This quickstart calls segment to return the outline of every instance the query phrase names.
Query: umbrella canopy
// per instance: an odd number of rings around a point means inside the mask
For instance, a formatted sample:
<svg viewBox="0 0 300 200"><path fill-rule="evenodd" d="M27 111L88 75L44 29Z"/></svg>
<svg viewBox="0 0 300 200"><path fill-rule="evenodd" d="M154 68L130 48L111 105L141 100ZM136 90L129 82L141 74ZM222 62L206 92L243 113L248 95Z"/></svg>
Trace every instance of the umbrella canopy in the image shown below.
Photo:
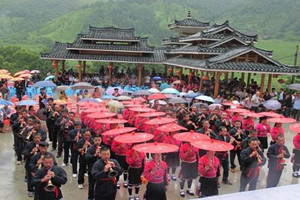
<svg viewBox="0 0 300 200"><path fill-rule="evenodd" d="M93 98L85 98L81 99L78 103L85 102L90 103L91 102L96 103L100 103L100 101ZM101 99L101 101L102 101L102 100Z"/></svg>
<svg viewBox="0 0 300 200"><path fill-rule="evenodd" d="M172 87L170 85L166 83L163 83L160 85L160 89L163 90L167 88L168 88Z"/></svg>
<svg viewBox="0 0 300 200"><path fill-rule="evenodd" d="M54 104L59 105L65 105L68 103L66 101L60 100L54 100Z"/></svg>
<svg viewBox="0 0 300 200"><path fill-rule="evenodd" d="M39 103L33 100L24 100L22 101L21 101L16 105L21 106L27 106L36 105Z"/></svg>
<svg viewBox="0 0 300 200"><path fill-rule="evenodd" d="M298 133L300 133L300 123L295 123L297 124L290 125L289 127L291 131Z"/></svg>
<svg viewBox="0 0 300 200"><path fill-rule="evenodd" d="M139 107L143 107L146 105L140 104L124 104L124 107L129 108L135 108Z"/></svg>
<svg viewBox="0 0 300 200"><path fill-rule="evenodd" d="M59 85L61 86L57 86L56 90L59 91L61 91L70 89L70 87L66 85Z"/></svg>
<svg viewBox="0 0 300 200"><path fill-rule="evenodd" d="M107 105L108 106L110 107L114 107L119 109L124 108L124 106L121 102L114 100L112 100L108 102Z"/></svg>
<svg viewBox="0 0 300 200"><path fill-rule="evenodd" d="M203 150L214 151L228 151L233 149L233 145L229 144L229 143L217 140L211 139L207 140L203 140L192 142L190 143L195 147Z"/></svg>
<svg viewBox="0 0 300 200"><path fill-rule="evenodd" d="M244 112L246 113L242 113L240 114L246 117L259 118L263 116L264 115L259 114L261 113L248 112Z"/></svg>
<svg viewBox="0 0 300 200"><path fill-rule="evenodd" d="M99 111L101 112L92 113L87 115L88 118L93 118L97 119L108 118L113 117L117 115L117 113L104 112L102 111L103 112Z"/></svg>
<svg viewBox="0 0 300 200"><path fill-rule="evenodd" d="M176 121L175 120L174 118L162 117L158 117L153 119L152 119L145 122L145 124L150 125L159 125L171 123Z"/></svg>
<svg viewBox="0 0 300 200"><path fill-rule="evenodd" d="M125 91L121 88L117 87L110 87L112 88L108 88L105 92L107 95L111 95L115 92L115 88L119 89L118 90L118 93L121 94Z"/></svg>
<svg viewBox="0 0 300 200"><path fill-rule="evenodd" d="M118 98L117 97L109 95L105 95L101 97L101 99L106 100L106 99L110 100L114 100Z"/></svg>
<svg viewBox="0 0 300 200"><path fill-rule="evenodd" d="M37 88L40 87L56 87L56 83L55 85L52 81L39 81L37 82L32 86Z"/></svg>
<svg viewBox="0 0 300 200"><path fill-rule="evenodd" d="M24 79L20 77L15 77L11 79L9 80L11 81L15 81L13 82L18 81L23 81Z"/></svg>
<svg viewBox="0 0 300 200"><path fill-rule="evenodd" d="M226 111L233 113L237 112L240 113L244 113L251 112L249 110L236 108L237 109L227 109Z"/></svg>
<svg viewBox="0 0 300 200"><path fill-rule="evenodd" d="M157 117L162 116L167 114L164 112L145 112L147 113L143 113L137 114L137 117Z"/></svg>
<svg viewBox="0 0 300 200"><path fill-rule="evenodd" d="M172 94L164 94L167 99L169 99L177 97L176 95Z"/></svg>
<svg viewBox="0 0 300 200"><path fill-rule="evenodd" d="M91 108L85 109L82 111L86 113L90 113L105 112L109 112L109 109L104 107L99 107L95 108Z"/></svg>
<svg viewBox="0 0 300 200"><path fill-rule="evenodd" d="M9 73L8 70L4 69L2 69L1 68L0 73L6 74L4 73Z"/></svg>
<svg viewBox="0 0 300 200"><path fill-rule="evenodd" d="M278 118L271 118L267 119L268 122L279 123L292 123L296 122L296 120L292 118L280 117Z"/></svg>
<svg viewBox="0 0 300 200"><path fill-rule="evenodd" d="M177 90L173 88L167 88L163 90L162 89L161 93L168 94L173 94L178 95L180 92Z"/></svg>
<svg viewBox="0 0 300 200"><path fill-rule="evenodd" d="M51 75L47 77L43 80L45 81L49 81L56 78L55 77L54 75Z"/></svg>
<svg viewBox="0 0 300 200"><path fill-rule="evenodd" d="M88 89L86 90L93 89L94 89L94 85L93 87L90 83L84 82L81 82L77 83L71 86L72 89L75 90L83 90Z"/></svg>
<svg viewBox="0 0 300 200"><path fill-rule="evenodd" d="M299 91L300 89L300 84L292 84L286 87L289 89L294 90L295 90Z"/></svg>
<svg viewBox="0 0 300 200"><path fill-rule="evenodd" d="M271 99L271 100L266 101L262 103L264 107L265 107L270 110L279 110L281 107L281 103L279 101Z"/></svg>
<svg viewBox="0 0 300 200"><path fill-rule="evenodd" d="M148 100L162 99L166 99L166 96L164 94L160 93L155 93L157 94L151 94L148 98Z"/></svg>
<svg viewBox="0 0 300 200"><path fill-rule="evenodd" d="M216 101L214 99L208 96L203 95L201 96L197 96L196 99L200 100L214 103Z"/></svg>
<svg viewBox="0 0 300 200"><path fill-rule="evenodd" d="M189 93L184 96L187 98L196 98L196 97L204 94L201 93Z"/></svg>
<svg viewBox="0 0 300 200"><path fill-rule="evenodd" d="M179 141L188 142L194 142L207 139L207 140L211 138L209 136L204 134L196 133L193 131L189 131L191 132L186 132L180 133L173 135L174 138Z"/></svg>
<svg viewBox="0 0 300 200"><path fill-rule="evenodd" d="M148 92L153 93L160 93L160 91L158 89L154 88L150 88L148 91Z"/></svg>
<svg viewBox="0 0 300 200"><path fill-rule="evenodd" d="M11 79L13 77L8 74L0 74L0 78L3 79Z"/></svg>
<svg viewBox="0 0 300 200"><path fill-rule="evenodd" d="M155 112L155 110L151 108L143 107L132 107L134 108L129 108L130 111L139 112Z"/></svg>
<svg viewBox="0 0 300 200"><path fill-rule="evenodd" d="M227 106L234 106L239 107L239 103L229 102L226 102L222 103L222 105Z"/></svg>
<svg viewBox="0 0 300 200"><path fill-rule="evenodd" d="M166 101L158 100L159 105L166 105L168 103ZM151 104L154 104L154 101L156 100L152 100L148 102Z"/></svg>
<svg viewBox="0 0 300 200"><path fill-rule="evenodd" d="M135 92L134 95L137 96L149 96L151 93L149 91L145 90L139 90Z"/></svg>
<svg viewBox="0 0 300 200"><path fill-rule="evenodd" d="M31 74L22 74L17 77L25 78L28 78L32 76Z"/></svg>
<svg viewBox="0 0 300 200"><path fill-rule="evenodd" d="M176 123L170 123L165 125L164 125L157 128L157 130L164 132L175 132L183 130L187 130L185 127L181 126Z"/></svg>
<svg viewBox="0 0 300 200"><path fill-rule="evenodd" d="M168 103L173 104L179 104L186 103L188 102L184 99L180 97L175 97L170 99L169 98Z"/></svg>
<svg viewBox="0 0 300 200"><path fill-rule="evenodd" d="M147 100L141 97L135 97L137 98L133 98L132 101L135 103L141 103L139 102L143 103L147 102Z"/></svg>
<svg viewBox="0 0 300 200"><path fill-rule="evenodd" d="M277 113L273 112L260 112L259 114L263 116L276 118L280 117L284 117L283 116Z"/></svg>
<svg viewBox="0 0 300 200"><path fill-rule="evenodd" d="M119 96L118 95L117 100L122 101L127 100L131 100L132 98L128 96Z"/></svg>
<svg viewBox="0 0 300 200"><path fill-rule="evenodd" d="M0 105L3 105L10 106L14 104L4 99L1 99L0 101Z"/></svg>
<svg viewBox="0 0 300 200"><path fill-rule="evenodd" d="M114 140L121 143L139 143L148 141L152 139L153 139L154 136L152 134L146 133L141 133L131 132L133 133L128 133L121 135L115 137Z"/></svg>
<svg viewBox="0 0 300 200"><path fill-rule="evenodd" d="M145 144L140 144L133 146L133 149L139 152L150 153L163 153L174 152L178 151L179 147L175 145L171 144L163 143L147 143Z"/></svg>
<svg viewBox="0 0 300 200"><path fill-rule="evenodd" d="M212 104L208 106L209 110L213 110L217 108L221 109L222 105L220 104Z"/></svg>
<svg viewBox="0 0 300 200"><path fill-rule="evenodd" d="M123 124L128 122L127 120L121 119L110 118L108 119L102 119L96 120L97 123L108 124Z"/></svg>
<svg viewBox="0 0 300 200"><path fill-rule="evenodd" d="M40 73L40 71L38 70L34 70L30 71L31 74Z"/></svg>
<svg viewBox="0 0 300 200"><path fill-rule="evenodd" d="M159 76L156 76L152 78L152 80L157 81L161 81L163 79Z"/></svg>
<svg viewBox="0 0 300 200"><path fill-rule="evenodd" d="M14 74L15 77L25 73L24 71L20 71Z"/></svg>
<svg viewBox="0 0 300 200"><path fill-rule="evenodd" d="M125 133L131 132L136 130L136 128L130 127L121 127L123 128L118 127L117 128L106 131L101 134L104 136L108 136L117 135Z"/></svg>

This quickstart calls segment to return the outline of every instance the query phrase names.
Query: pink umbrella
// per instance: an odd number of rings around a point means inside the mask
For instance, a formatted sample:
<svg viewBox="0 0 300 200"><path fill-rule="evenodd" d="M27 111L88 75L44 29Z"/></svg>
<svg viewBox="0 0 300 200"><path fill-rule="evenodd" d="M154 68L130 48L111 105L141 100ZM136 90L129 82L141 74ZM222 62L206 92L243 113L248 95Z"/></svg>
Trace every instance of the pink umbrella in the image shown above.
<svg viewBox="0 0 300 200"><path fill-rule="evenodd" d="M114 87L107 89L106 92L107 95L111 95L112 97L112 95L115 91L113 90L117 87ZM120 88L118 88L118 93L121 94L125 91L124 90Z"/></svg>

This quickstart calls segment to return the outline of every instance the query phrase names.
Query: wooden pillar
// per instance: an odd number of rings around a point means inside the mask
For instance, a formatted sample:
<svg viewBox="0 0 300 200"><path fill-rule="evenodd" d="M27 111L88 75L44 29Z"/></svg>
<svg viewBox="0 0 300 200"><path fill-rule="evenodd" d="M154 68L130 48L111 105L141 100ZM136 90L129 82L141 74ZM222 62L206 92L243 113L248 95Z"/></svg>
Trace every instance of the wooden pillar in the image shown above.
<svg viewBox="0 0 300 200"><path fill-rule="evenodd" d="M263 94L264 90L264 84L265 78L265 74L261 74L261 79L260 90L261 96Z"/></svg>
<svg viewBox="0 0 300 200"><path fill-rule="evenodd" d="M172 65L169 70L170 70L170 76L173 76L174 71L174 67Z"/></svg>
<svg viewBox="0 0 300 200"><path fill-rule="evenodd" d="M83 61L83 74L87 73L86 72L86 61Z"/></svg>
<svg viewBox="0 0 300 200"><path fill-rule="evenodd" d="M227 72L225 72L225 82L228 83L228 79L229 73Z"/></svg>
<svg viewBox="0 0 300 200"><path fill-rule="evenodd" d="M216 72L215 86L214 89L214 97L216 98L218 94L219 90L219 86L220 78L221 73L220 72Z"/></svg>
<svg viewBox="0 0 300 200"><path fill-rule="evenodd" d="M109 62L109 64L107 68L108 68L109 82L109 86L113 85L112 84L112 73L113 63L111 62Z"/></svg>
<svg viewBox="0 0 300 200"><path fill-rule="evenodd" d="M65 60L63 60L62 63L62 74L66 73L65 72Z"/></svg>
<svg viewBox="0 0 300 200"><path fill-rule="evenodd" d="M142 71L143 67L142 64L138 64L137 68L138 66L138 86L140 87L142 84Z"/></svg>
<svg viewBox="0 0 300 200"><path fill-rule="evenodd" d="M267 85L268 92L271 92L272 76L272 74L269 74L268 81L268 87Z"/></svg>
<svg viewBox="0 0 300 200"><path fill-rule="evenodd" d="M58 62L59 61L56 60L52 61L52 65L55 71L55 81L57 84L58 78L58 73L59 75L58 68Z"/></svg>
<svg viewBox="0 0 300 200"><path fill-rule="evenodd" d="M251 73L248 73L247 84L248 87L250 85L251 77Z"/></svg>
<svg viewBox="0 0 300 200"><path fill-rule="evenodd" d="M234 78L234 72L232 72L231 75L231 82Z"/></svg>
<svg viewBox="0 0 300 200"><path fill-rule="evenodd" d="M201 71L200 76L200 82L199 91L201 91L203 86L203 75L204 75L203 71Z"/></svg>
<svg viewBox="0 0 300 200"><path fill-rule="evenodd" d="M241 82L244 83L245 74L244 71L241 75Z"/></svg>
<svg viewBox="0 0 300 200"><path fill-rule="evenodd" d="M167 71L168 73L168 66L167 65L163 65L165 66L164 73L165 77L169 76L168 75Z"/></svg>
<svg viewBox="0 0 300 200"><path fill-rule="evenodd" d="M82 61L78 61L78 66L77 64L78 72L78 76L79 82L82 82Z"/></svg>

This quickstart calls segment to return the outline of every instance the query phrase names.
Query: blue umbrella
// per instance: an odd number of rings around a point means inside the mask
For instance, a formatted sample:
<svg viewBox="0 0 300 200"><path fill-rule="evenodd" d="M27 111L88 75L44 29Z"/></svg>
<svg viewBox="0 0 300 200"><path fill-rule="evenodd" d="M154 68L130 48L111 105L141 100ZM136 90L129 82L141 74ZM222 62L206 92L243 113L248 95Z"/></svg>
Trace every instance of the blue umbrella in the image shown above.
<svg viewBox="0 0 300 200"><path fill-rule="evenodd" d="M37 105L38 103L36 101L32 100L24 100L22 101L21 101L16 105L21 106L26 106Z"/></svg>
<svg viewBox="0 0 300 200"><path fill-rule="evenodd" d="M98 100L91 98L85 98L79 101L80 102L89 102L100 103Z"/></svg>
<svg viewBox="0 0 300 200"><path fill-rule="evenodd" d="M203 95L202 93L189 93L184 96L187 98L194 98L198 96Z"/></svg>
<svg viewBox="0 0 300 200"><path fill-rule="evenodd" d="M105 95L100 98L104 100L107 99L118 99L114 96L109 95Z"/></svg>
<svg viewBox="0 0 300 200"><path fill-rule="evenodd" d="M32 86L37 88L40 87L56 87L56 85L51 81L39 81L37 82Z"/></svg>
<svg viewBox="0 0 300 200"><path fill-rule="evenodd" d="M12 103L6 100L2 99L0 101L0 105L4 105L9 106L14 105Z"/></svg>
<svg viewBox="0 0 300 200"><path fill-rule="evenodd" d="M163 79L161 77L157 76L156 76L152 78L154 81L161 81Z"/></svg>
<svg viewBox="0 0 300 200"><path fill-rule="evenodd" d="M162 83L160 86L160 89L163 90L167 88L171 88L171 86L170 85L166 83Z"/></svg>
<svg viewBox="0 0 300 200"><path fill-rule="evenodd" d="M51 81L49 80L56 78L54 77L56 76L52 75L47 77L43 80L46 81Z"/></svg>
<svg viewBox="0 0 300 200"><path fill-rule="evenodd" d="M179 91L173 88L167 88L163 90L162 89L161 93L168 94L174 94L178 95L179 93Z"/></svg>

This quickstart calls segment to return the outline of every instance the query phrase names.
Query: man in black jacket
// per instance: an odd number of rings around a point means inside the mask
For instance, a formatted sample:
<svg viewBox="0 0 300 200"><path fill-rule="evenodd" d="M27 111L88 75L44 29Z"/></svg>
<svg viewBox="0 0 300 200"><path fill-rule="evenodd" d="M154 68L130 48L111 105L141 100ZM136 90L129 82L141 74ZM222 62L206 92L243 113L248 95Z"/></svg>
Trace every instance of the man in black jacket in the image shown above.
<svg viewBox="0 0 300 200"><path fill-rule="evenodd" d="M276 187L279 182L283 169L286 164L284 158L286 158L286 159L290 157L290 154L288 149L284 144L284 139L282 135L278 135L276 138L276 143L270 146L267 153L267 157L269 158L268 164L269 172L268 170L267 183L267 188L274 187Z"/></svg>
<svg viewBox="0 0 300 200"><path fill-rule="evenodd" d="M101 159L100 159L93 165L92 170L92 175L95 180L95 200L115 200L117 189L116 183L116 178L114 177L110 177L111 170L115 170L120 176L123 172L123 170L117 160L113 159L110 159L110 151L108 148L104 147L100 149L100 153Z"/></svg>
<svg viewBox="0 0 300 200"><path fill-rule="evenodd" d="M255 190L256 188L258 178L259 174L259 167L265 164L266 160L262 151L258 149L258 139L252 137L249 141L249 147L248 147L241 152L241 161L243 165L243 168L240 181L240 187L239 192L245 191L247 185L249 184L249 190Z"/></svg>

